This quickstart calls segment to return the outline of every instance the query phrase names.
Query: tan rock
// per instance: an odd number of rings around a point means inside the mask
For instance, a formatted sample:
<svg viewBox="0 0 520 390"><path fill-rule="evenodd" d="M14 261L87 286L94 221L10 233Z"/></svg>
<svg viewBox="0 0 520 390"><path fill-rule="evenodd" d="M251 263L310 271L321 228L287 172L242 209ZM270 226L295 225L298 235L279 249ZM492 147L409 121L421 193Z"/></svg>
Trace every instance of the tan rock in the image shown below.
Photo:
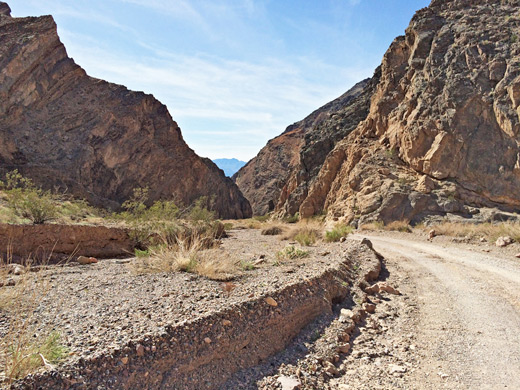
<svg viewBox="0 0 520 390"><path fill-rule="evenodd" d="M345 354L349 352L351 347L350 348L350 344L342 344L338 346L338 352Z"/></svg>
<svg viewBox="0 0 520 390"><path fill-rule="evenodd" d="M514 241L511 237L507 236L503 236L501 237L500 237L496 240L495 245L498 247L504 247L509 245L513 243Z"/></svg>
<svg viewBox="0 0 520 390"><path fill-rule="evenodd" d="M277 301L275 300L271 297L267 297L264 299L267 304L274 307L277 307L278 305Z"/></svg>
<svg viewBox="0 0 520 390"><path fill-rule="evenodd" d="M143 345L139 344L137 344L136 349L136 354L139 358L140 357L144 356L145 352L145 349Z"/></svg>
<svg viewBox="0 0 520 390"><path fill-rule="evenodd" d="M230 321L226 319L224 319L223 321L222 319L222 324L225 326L230 326L232 325L231 321Z"/></svg>
<svg viewBox="0 0 520 390"><path fill-rule="evenodd" d="M332 375L339 375L339 371L338 370L334 364L328 361L325 361L323 365L324 368L326 372Z"/></svg>
<svg viewBox="0 0 520 390"><path fill-rule="evenodd" d="M97 258L91 257L80 256L77 258L77 262L83 265L93 264L98 262Z"/></svg>
<svg viewBox="0 0 520 390"><path fill-rule="evenodd" d="M207 337L205 339L204 337L204 342L207 344L211 344L212 342L211 338Z"/></svg>
<svg viewBox="0 0 520 390"><path fill-rule="evenodd" d="M125 356L126 357L122 357L121 360L121 361L123 365L127 365L129 361L129 358Z"/></svg>
<svg viewBox="0 0 520 390"><path fill-rule="evenodd" d="M364 303L363 305L363 309L368 313L374 313L376 309L376 306L374 304L368 303Z"/></svg>

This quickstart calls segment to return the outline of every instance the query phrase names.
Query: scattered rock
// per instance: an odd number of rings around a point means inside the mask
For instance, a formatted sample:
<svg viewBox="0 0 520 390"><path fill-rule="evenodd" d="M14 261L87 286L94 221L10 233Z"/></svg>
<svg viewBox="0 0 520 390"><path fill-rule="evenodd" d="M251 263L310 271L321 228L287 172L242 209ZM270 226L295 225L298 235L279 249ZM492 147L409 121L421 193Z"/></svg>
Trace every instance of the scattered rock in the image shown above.
<svg viewBox="0 0 520 390"><path fill-rule="evenodd" d="M431 240L436 236L436 231L433 229L432 228L429 232L428 236L430 241Z"/></svg>
<svg viewBox="0 0 520 390"><path fill-rule="evenodd" d="M83 265L93 264L98 262L97 258L91 257L80 256L77 258L77 262Z"/></svg>
<svg viewBox="0 0 520 390"><path fill-rule="evenodd" d="M205 339L204 337L204 342L207 344L211 344L212 342L211 338L207 337Z"/></svg>
<svg viewBox="0 0 520 390"><path fill-rule="evenodd" d="M408 369L404 366L402 366L394 364L390 364L389 366L389 370L390 374L399 373L405 373L407 370Z"/></svg>
<svg viewBox="0 0 520 390"><path fill-rule="evenodd" d="M338 346L338 352L343 353L345 354L349 352L351 347L350 348L350 344L342 344Z"/></svg>
<svg viewBox="0 0 520 390"><path fill-rule="evenodd" d="M509 245L513 243L514 241L511 237L507 236L502 236L497 239L495 245L498 247L504 247Z"/></svg>
<svg viewBox="0 0 520 390"><path fill-rule="evenodd" d="M128 357L125 357L121 358L121 360L122 364L127 365L129 361L129 358Z"/></svg>
<svg viewBox="0 0 520 390"><path fill-rule="evenodd" d="M136 347L136 353L138 357L140 357L144 356L145 353L145 349L143 345L139 344Z"/></svg>
<svg viewBox="0 0 520 390"><path fill-rule="evenodd" d="M373 250L373 246L372 242L368 239L367 238L363 238L361 242L362 245L366 245L369 248Z"/></svg>
<svg viewBox="0 0 520 390"><path fill-rule="evenodd" d="M347 239L346 237L341 237L340 240L341 243L345 242Z"/></svg>
<svg viewBox="0 0 520 390"><path fill-rule="evenodd" d="M223 321L222 319L222 324L225 326L230 326L232 325L231 321L230 321L226 319L224 319Z"/></svg>
<svg viewBox="0 0 520 390"><path fill-rule="evenodd" d="M280 383L282 390L297 390L301 389L301 385L300 381L295 378L286 376L280 376L277 381Z"/></svg>
<svg viewBox="0 0 520 390"><path fill-rule="evenodd" d="M515 257L520 258L520 253L517 253L515 256Z"/></svg>
<svg viewBox="0 0 520 390"><path fill-rule="evenodd" d="M339 375L339 371L338 370L334 364L328 361L325 361L323 365L324 368L326 372L332 375Z"/></svg>
<svg viewBox="0 0 520 390"><path fill-rule="evenodd" d="M271 297L266 297L265 300L266 303L271 306L276 307L278 306L278 303Z"/></svg>
<svg viewBox="0 0 520 390"><path fill-rule="evenodd" d="M375 294L381 292L386 292L390 294L399 295L400 295L400 292L396 289L389 285L385 282L379 282L365 289L366 294Z"/></svg>
<svg viewBox="0 0 520 390"><path fill-rule="evenodd" d="M366 312L371 314L375 312L376 308L377 307L373 304L369 303L364 303L363 306L363 308Z"/></svg>

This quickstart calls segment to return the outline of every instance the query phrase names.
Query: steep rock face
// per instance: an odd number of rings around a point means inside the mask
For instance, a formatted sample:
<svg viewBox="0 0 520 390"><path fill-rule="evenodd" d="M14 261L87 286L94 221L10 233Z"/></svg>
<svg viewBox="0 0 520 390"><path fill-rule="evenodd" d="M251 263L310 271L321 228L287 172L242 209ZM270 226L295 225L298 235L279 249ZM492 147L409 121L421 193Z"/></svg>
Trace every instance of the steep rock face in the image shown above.
<svg viewBox="0 0 520 390"><path fill-rule="evenodd" d="M261 215L274 210L280 215L293 214L298 211L301 203L306 196L309 186L318 173L323 162L336 143L353 130L368 115L369 99L378 80L379 74L377 70L373 78L362 81L338 98L315 111L301 121L290 126L279 136L269 141L265 147L233 177L241 190L252 205L254 214Z"/></svg>
<svg viewBox="0 0 520 390"><path fill-rule="evenodd" d="M518 1L475 1L461 0L439 1L416 13L404 36L397 38L384 56L380 82L373 96L368 117L330 153L299 212L305 217L325 210L334 219L360 220L379 219L386 221L398 219L420 220L427 214L466 213L477 212L468 206L490 206L513 210L520 209L519 119L520 115L520 17L518 13Z"/></svg>
<svg viewBox="0 0 520 390"><path fill-rule="evenodd" d="M87 199L98 205L116 207L129 197L135 187L150 187L151 200L172 199L187 204L202 196L214 196L214 208L222 218L239 218L251 216L250 205L232 181L225 177L211 160L198 157L184 142L179 128L163 105L151 95L130 91L124 87L90 77L68 57L65 49L59 39L53 19L49 16L34 18L11 18L8 5L0 2L0 144L0 168L2 172L16 168L39 184L47 188L57 188Z"/></svg>

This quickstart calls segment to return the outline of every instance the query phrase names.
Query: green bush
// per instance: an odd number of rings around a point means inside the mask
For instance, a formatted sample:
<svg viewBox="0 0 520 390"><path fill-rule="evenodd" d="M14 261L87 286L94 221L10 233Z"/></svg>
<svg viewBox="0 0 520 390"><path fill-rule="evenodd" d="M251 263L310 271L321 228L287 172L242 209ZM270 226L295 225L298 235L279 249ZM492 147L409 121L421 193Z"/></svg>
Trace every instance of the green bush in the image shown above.
<svg viewBox="0 0 520 390"><path fill-rule="evenodd" d="M296 223L298 222L300 218L299 219L299 214L297 211L293 216L289 216L284 219L286 223Z"/></svg>
<svg viewBox="0 0 520 390"><path fill-rule="evenodd" d="M330 231L326 231L325 236L325 241L330 242L335 242L339 241L342 237L344 237L348 236L348 234L352 233L353 229L352 227L344 224L338 224Z"/></svg>
<svg viewBox="0 0 520 390"><path fill-rule="evenodd" d="M15 170L6 174L6 179L5 183L1 183L1 186L5 191L8 203L16 215L30 220L35 224L41 224L56 219L57 215L57 210L54 197L49 191L44 191L40 188L35 186L31 180L22 176L17 170Z"/></svg>
<svg viewBox="0 0 520 390"><path fill-rule="evenodd" d="M308 228L301 228L294 237L294 241L295 240L303 246L311 246L311 245L315 244L318 239L319 233L316 229Z"/></svg>

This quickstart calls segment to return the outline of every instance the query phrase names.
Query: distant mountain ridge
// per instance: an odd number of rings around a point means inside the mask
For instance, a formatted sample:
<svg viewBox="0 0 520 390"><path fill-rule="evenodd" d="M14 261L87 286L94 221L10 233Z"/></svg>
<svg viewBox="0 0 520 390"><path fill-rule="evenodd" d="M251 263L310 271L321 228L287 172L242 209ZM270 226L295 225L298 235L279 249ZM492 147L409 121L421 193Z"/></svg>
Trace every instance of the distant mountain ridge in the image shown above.
<svg viewBox="0 0 520 390"><path fill-rule="evenodd" d="M217 159L211 160L221 169L222 169L227 177L231 177L246 164L246 162L244 161L239 160L235 158L227 159L229 158L220 158L222 159Z"/></svg>

